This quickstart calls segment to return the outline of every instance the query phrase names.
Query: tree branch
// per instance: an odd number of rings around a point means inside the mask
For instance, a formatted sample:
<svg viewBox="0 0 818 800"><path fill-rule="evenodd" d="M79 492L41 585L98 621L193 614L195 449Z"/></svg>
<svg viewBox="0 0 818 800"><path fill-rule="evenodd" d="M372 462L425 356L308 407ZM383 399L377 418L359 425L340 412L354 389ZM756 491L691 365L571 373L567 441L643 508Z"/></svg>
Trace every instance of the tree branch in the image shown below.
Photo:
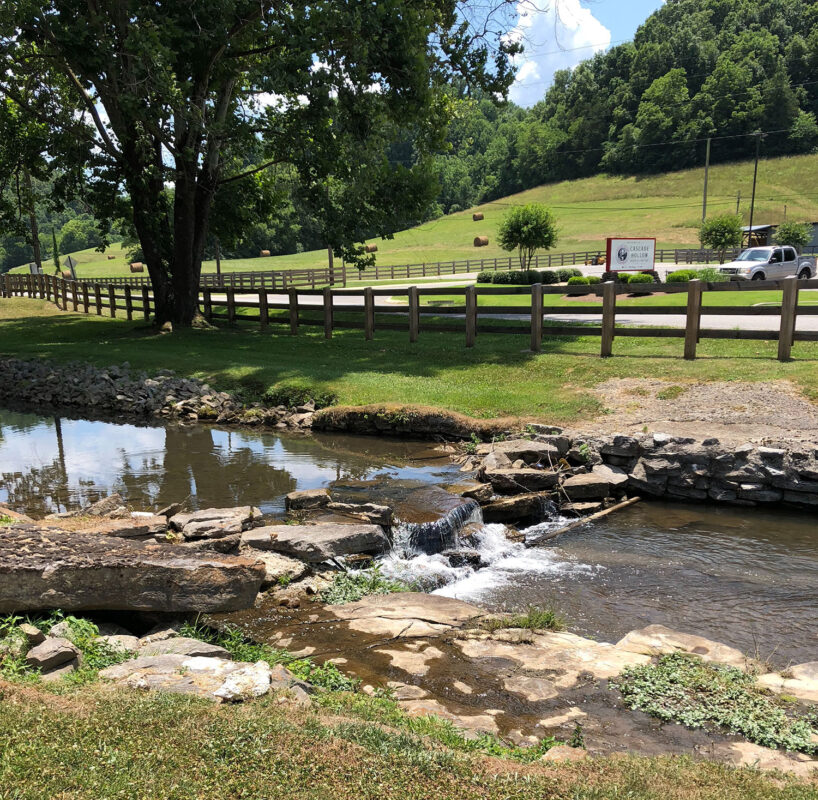
<svg viewBox="0 0 818 800"><path fill-rule="evenodd" d="M277 160L272 160L261 165L241 173L220 180L218 185L234 182L257 173L265 170L277 164L284 163L284 159L275 159Z"/></svg>

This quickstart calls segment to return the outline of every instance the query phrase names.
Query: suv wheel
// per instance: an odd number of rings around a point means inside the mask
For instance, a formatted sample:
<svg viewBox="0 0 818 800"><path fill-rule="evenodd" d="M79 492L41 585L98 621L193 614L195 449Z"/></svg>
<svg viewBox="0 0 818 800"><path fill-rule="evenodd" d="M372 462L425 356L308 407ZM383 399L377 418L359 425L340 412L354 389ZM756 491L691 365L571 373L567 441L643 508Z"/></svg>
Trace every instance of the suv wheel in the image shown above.
<svg viewBox="0 0 818 800"><path fill-rule="evenodd" d="M765 279L765 274L762 272L757 272L752 276L751 280L756 281L766 280Z"/></svg>
<svg viewBox="0 0 818 800"><path fill-rule="evenodd" d="M798 278L801 280L808 280L812 278L811 272L809 268L805 268L800 271Z"/></svg>

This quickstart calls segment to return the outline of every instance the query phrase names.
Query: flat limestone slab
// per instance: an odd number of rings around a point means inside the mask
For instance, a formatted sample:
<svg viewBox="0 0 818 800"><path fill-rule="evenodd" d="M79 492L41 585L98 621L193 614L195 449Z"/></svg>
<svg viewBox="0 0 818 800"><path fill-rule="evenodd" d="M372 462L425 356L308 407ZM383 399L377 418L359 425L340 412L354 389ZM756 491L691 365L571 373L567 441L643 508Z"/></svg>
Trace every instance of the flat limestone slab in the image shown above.
<svg viewBox="0 0 818 800"><path fill-rule="evenodd" d="M363 553L375 555L384 552L389 546L389 540L380 526L371 524L344 524L322 523L314 525L283 525L257 529L252 533L256 537L262 537L269 533L270 537L269 542L265 541L265 546L274 551L312 563L319 563L332 558Z"/></svg>
<svg viewBox="0 0 818 800"><path fill-rule="evenodd" d="M469 621L485 615L482 609L459 600L442 596L411 592L365 597L356 602L327 607L336 617L347 622L351 629L365 633L401 638L432 635L459 628Z"/></svg>
<svg viewBox="0 0 818 800"><path fill-rule="evenodd" d="M118 538L62 530L34 525L18 525L0 529L0 613L61 608L65 611L86 610L149 610L166 612L239 610L252 606L265 575L264 565L254 559L206 552L195 552L170 545L136 543Z"/></svg>

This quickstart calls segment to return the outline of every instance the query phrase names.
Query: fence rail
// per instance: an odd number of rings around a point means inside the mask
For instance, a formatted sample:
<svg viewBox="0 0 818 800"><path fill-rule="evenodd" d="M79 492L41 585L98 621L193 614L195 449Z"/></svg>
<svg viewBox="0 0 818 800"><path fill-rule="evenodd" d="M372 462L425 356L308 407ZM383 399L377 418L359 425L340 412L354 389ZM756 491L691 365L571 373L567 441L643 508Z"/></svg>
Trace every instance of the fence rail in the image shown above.
<svg viewBox="0 0 818 800"><path fill-rule="evenodd" d="M478 333L529 334L531 351L539 352L545 336L600 336L600 356L611 357L616 337L672 337L684 339L684 359L694 359L700 339L778 340L778 359L788 361L794 341L818 341L818 331L796 331L797 316L818 316L818 306L798 304L801 289L818 289L818 280L787 279L736 283L709 283L697 280L684 284L662 284L662 293L687 293L687 306L627 306L627 315L685 315L685 328L616 326L618 294L649 294L657 288L652 284L623 285L612 281L593 286L558 287L545 286L438 288L412 286L405 289L368 287L348 290L288 288L286 302L270 302L268 288L258 286L255 298L237 297L236 287L202 287L200 296L202 312L208 320L223 319L229 323L256 322L263 331L273 324L288 326L290 334L297 335L301 326L322 326L325 338L331 338L335 329L361 329L367 341L373 339L376 329L408 331L410 343L417 340L421 332L464 332L466 347L474 347ZM138 315L147 320L154 305L150 288L72 281L55 276L5 274L0 282L3 297L24 296L49 300L63 310L118 317L121 310L129 321ZM753 291L768 289L782 291L781 306L746 306L702 305L704 292ZM703 329L701 315L780 316L779 330ZM551 314L601 315L599 324L544 324L544 316ZM602 300L601 305L547 306L546 296L568 294ZM527 295L531 301L526 305L506 305L478 306L477 297L505 297ZM422 306L421 297L447 297L463 295L464 303L441 306ZM375 296L407 297L407 305L375 306ZM360 303L339 305L334 302L336 298L361 297ZM300 297L320 295L321 305L301 303ZM514 314L522 324L512 324L497 317ZM384 318L398 318L397 322L384 322Z"/></svg>
<svg viewBox="0 0 818 800"><path fill-rule="evenodd" d="M201 287L222 288L230 287L242 290L262 288L285 291L291 288L315 288L327 285L347 286L349 281L373 281L437 277L490 270L516 270L520 268L517 255L438 262L422 262L398 265L376 265L362 270L342 264L339 268L311 268L270 271L248 271L213 273L202 273L200 283ZM593 261L605 258L605 250L587 250L568 253L548 253L535 255L529 265L530 269L544 269L588 265ZM719 253L713 250L673 249L660 249L656 251L656 262L681 264L710 263L719 259ZM97 277L97 282L107 285L134 286L150 285L150 279L144 276ZM725 258L734 259L740 251L726 251Z"/></svg>

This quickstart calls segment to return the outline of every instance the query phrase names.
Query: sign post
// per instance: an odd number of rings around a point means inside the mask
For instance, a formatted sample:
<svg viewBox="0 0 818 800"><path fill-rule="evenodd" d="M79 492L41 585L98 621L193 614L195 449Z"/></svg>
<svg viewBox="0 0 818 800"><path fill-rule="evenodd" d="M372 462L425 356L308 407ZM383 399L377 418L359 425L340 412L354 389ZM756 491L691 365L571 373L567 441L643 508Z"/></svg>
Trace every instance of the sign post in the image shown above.
<svg viewBox="0 0 818 800"><path fill-rule="evenodd" d="M606 245L606 261L607 271L614 274L621 272L642 272L655 275L655 260L656 238L638 238L608 237Z"/></svg>

